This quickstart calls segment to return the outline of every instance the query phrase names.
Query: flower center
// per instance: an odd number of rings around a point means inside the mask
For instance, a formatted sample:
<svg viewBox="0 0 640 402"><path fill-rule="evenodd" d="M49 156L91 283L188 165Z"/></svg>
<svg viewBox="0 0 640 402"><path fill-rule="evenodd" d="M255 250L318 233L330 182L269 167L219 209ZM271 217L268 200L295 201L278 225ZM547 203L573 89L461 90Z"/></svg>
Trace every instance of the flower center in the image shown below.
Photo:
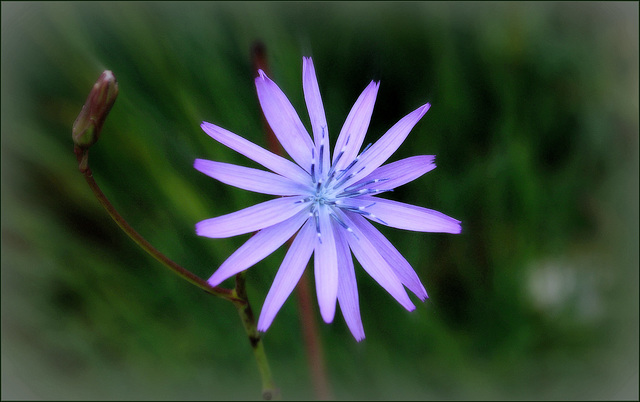
<svg viewBox="0 0 640 402"><path fill-rule="evenodd" d="M375 204L375 202L368 205L355 206L350 203L343 203L346 199L359 197L365 195L373 195L392 190L369 188L373 184L388 180L387 178L369 180L365 182L353 184L344 186L364 170L365 166L357 166L358 161L371 145L370 143L346 168L337 171L335 168L343 155L350 138L347 139L343 148L337 155L328 172L324 176L323 164L325 141L324 129L323 128L321 142L318 148L318 157L316 161L315 149L312 149L311 179L313 188L311 195L302 201L310 204L309 215L314 218L318 239L322 243L322 234L320 228L320 213L326 213L345 229L357 237L351 228L344 221L341 217L342 213L355 213L377 221L386 225L383 220L366 210Z"/></svg>

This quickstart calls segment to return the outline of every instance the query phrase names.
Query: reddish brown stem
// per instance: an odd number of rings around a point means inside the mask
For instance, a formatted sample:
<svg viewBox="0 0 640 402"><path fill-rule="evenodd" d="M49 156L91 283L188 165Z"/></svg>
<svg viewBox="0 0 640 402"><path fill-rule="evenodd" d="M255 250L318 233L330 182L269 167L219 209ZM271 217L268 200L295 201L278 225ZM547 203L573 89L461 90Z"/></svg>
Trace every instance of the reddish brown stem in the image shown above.
<svg viewBox="0 0 640 402"><path fill-rule="evenodd" d="M310 289L308 272L306 270L297 286L297 297L300 314L300 318L303 335L304 343L306 347L309 369L316 398L320 400L327 400L332 399L330 387L328 380L323 350L318 334L318 327L315 312L312 305L312 293Z"/></svg>
<svg viewBox="0 0 640 402"><path fill-rule="evenodd" d="M245 304L248 302L237 297L232 290L219 287L213 287L204 280L167 257L155 248L134 229L128 223L117 211L104 194L93 177L92 172L88 165L88 149L82 149L76 146L74 149L79 165L79 169L89 186L100 203L112 218L129 237L133 240L144 250L155 258L164 265L184 279L202 289L208 293L224 298L235 303Z"/></svg>

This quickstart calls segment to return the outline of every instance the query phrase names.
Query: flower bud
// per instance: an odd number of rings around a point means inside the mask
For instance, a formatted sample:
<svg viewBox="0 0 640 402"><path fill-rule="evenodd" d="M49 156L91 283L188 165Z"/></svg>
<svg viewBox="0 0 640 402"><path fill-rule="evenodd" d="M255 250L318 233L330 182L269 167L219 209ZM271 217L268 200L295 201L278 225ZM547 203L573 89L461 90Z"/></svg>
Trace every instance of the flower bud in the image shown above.
<svg viewBox="0 0 640 402"><path fill-rule="evenodd" d="M93 145L98 139L105 120L118 94L118 85L114 75L110 70L105 70L101 75L94 85L81 111L73 125L72 136L75 146L86 149Z"/></svg>

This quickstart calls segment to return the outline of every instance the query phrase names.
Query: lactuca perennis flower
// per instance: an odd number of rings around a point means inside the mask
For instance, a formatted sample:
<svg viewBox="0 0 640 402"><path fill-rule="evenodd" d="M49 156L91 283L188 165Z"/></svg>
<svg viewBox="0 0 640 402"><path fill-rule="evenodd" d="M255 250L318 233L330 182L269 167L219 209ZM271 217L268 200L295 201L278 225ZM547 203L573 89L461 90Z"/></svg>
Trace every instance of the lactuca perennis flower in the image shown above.
<svg viewBox="0 0 640 402"><path fill-rule="evenodd" d="M407 230L430 232L461 233L460 221L433 210L380 198L380 194L413 180L435 168L434 156L415 156L381 166L403 142L411 130L430 107L428 103L411 112L392 127L375 143L360 151L371 117L379 83L372 81L364 90L352 108L337 139L332 156L329 145L329 133L312 59L303 57L303 89L313 132L312 140L286 95L260 69L255 80L260 104L270 126L285 150L294 162L274 154L229 131L207 122L202 123L202 129L215 140L255 161L272 172L196 158L194 165L196 169L219 181L243 189L280 197L228 214L196 223L197 235L215 238L222 238L258 231L223 263L207 281L213 286L259 262L295 235L276 276L262 308L258 325L260 331L267 330L281 307L298 282L310 258L314 253L314 270L317 296L321 314L326 323L333 322L337 300L349 329L358 341L365 337L360 315L356 280L351 251L367 273L392 295L402 306L411 312L415 307L403 287L409 288L422 302L427 298L427 293L410 264L370 222Z"/></svg>

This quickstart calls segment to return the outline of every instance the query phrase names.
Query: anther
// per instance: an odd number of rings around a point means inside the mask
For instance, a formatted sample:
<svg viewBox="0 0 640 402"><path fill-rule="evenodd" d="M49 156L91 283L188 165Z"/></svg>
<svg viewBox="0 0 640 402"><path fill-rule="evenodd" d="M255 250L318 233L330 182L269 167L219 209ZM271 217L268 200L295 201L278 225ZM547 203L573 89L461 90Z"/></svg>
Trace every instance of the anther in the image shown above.
<svg viewBox="0 0 640 402"><path fill-rule="evenodd" d="M384 178L382 179L376 179L365 182L359 184L355 184L345 188L345 191L350 191L373 184L389 180L388 178Z"/></svg>
<svg viewBox="0 0 640 402"><path fill-rule="evenodd" d="M311 149L312 153L312 158L311 169L311 173L312 183L314 183L316 182L315 169L315 152L314 148Z"/></svg>
<svg viewBox="0 0 640 402"><path fill-rule="evenodd" d="M330 215L340 226L341 226L346 230L352 234L353 234L356 239L359 240L358 236L355 233L349 226L332 211L331 210Z"/></svg>
<svg viewBox="0 0 640 402"><path fill-rule="evenodd" d="M315 222L316 230L318 238L321 244L322 242L321 233L320 228L318 211L316 208L313 213Z"/></svg>

